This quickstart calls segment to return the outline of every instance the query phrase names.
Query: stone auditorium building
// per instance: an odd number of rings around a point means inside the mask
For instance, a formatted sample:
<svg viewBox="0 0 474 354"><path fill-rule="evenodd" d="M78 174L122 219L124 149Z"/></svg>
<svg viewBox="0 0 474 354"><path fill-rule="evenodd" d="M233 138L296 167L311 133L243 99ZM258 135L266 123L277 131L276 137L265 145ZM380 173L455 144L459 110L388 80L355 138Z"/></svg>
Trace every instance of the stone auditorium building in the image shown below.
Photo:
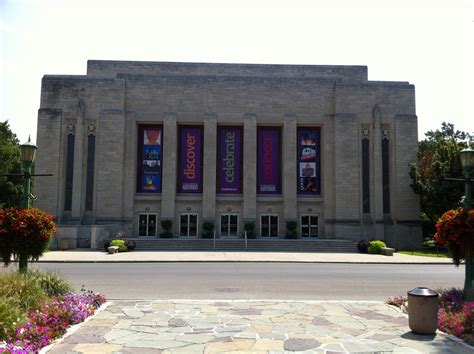
<svg viewBox="0 0 474 354"><path fill-rule="evenodd" d="M417 118L415 110L415 87L407 82L369 81L366 66L268 65L113 61L89 60L86 75L47 75L43 77L38 122L36 173L54 173L51 177L36 180L37 206L55 215L59 225L59 236L69 240L69 247L92 247L123 230L128 238L159 240L163 220L172 220L172 237L190 241L201 236L203 223L213 222L218 239L242 238L245 223L254 221L256 238L262 241L285 238L287 221L297 221L297 239L384 240L393 247L407 247L421 241L421 226L419 220L419 201L410 188L409 164L417 160Z"/></svg>

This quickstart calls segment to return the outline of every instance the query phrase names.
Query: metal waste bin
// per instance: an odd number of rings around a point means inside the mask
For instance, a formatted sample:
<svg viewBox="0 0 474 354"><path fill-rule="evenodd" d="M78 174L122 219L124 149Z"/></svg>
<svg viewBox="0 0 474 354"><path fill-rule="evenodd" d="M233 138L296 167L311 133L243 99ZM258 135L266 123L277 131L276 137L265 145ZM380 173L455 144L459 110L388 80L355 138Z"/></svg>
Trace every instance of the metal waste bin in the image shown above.
<svg viewBox="0 0 474 354"><path fill-rule="evenodd" d="M433 334L436 332L438 323L438 294L432 290L425 287L417 287L407 293L408 297L408 304L409 326L414 333L421 334Z"/></svg>

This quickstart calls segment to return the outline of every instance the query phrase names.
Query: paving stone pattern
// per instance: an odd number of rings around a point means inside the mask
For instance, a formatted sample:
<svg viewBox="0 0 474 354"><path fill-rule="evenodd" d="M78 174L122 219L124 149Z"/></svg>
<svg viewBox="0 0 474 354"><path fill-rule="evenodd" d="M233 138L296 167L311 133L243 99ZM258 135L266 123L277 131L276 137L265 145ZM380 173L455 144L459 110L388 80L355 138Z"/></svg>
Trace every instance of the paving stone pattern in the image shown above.
<svg viewBox="0 0 474 354"><path fill-rule="evenodd" d="M113 303L52 349L50 353L246 353L281 353L285 352L332 353L473 353L471 349L441 333L434 336L419 336L409 331L407 318L397 310L385 304L376 302L288 302L266 301L179 301L121 301Z"/></svg>

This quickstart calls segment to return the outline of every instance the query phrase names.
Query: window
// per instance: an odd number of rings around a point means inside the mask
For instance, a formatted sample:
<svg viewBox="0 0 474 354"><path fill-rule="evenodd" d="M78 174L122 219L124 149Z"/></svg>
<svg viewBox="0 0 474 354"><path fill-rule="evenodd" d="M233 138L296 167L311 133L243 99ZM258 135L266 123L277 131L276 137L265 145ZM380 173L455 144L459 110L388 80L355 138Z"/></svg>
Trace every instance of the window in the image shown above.
<svg viewBox="0 0 474 354"><path fill-rule="evenodd" d="M261 216L261 226L260 235L263 237L277 237L278 235L278 215L276 214L264 214L262 215Z"/></svg>
<svg viewBox="0 0 474 354"><path fill-rule="evenodd" d="M180 214L180 236L197 236L198 228L198 218L197 213L183 213L185 214Z"/></svg>
<svg viewBox="0 0 474 354"><path fill-rule="evenodd" d="M74 159L74 154L75 136L70 133L67 137L67 143L66 166L66 174L65 197L65 204L64 211L71 211L72 207L72 199L73 181Z"/></svg>
<svg viewBox="0 0 474 354"><path fill-rule="evenodd" d="M370 175L369 152L369 140L365 138L362 141L362 185L363 207L363 213L370 213Z"/></svg>
<svg viewBox="0 0 474 354"><path fill-rule="evenodd" d="M318 216L310 215L304 215L302 216L301 217L301 233L302 237L318 237Z"/></svg>
<svg viewBox="0 0 474 354"><path fill-rule="evenodd" d="M238 214L221 214L220 219L220 235L223 236L229 237L230 236L238 236Z"/></svg>
<svg viewBox="0 0 474 354"><path fill-rule="evenodd" d="M156 236L156 232L157 214L144 213L140 213L142 214L139 214L139 236Z"/></svg>
<svg viewBox="0 0 474 354"><path fill-rule="evenodd" d="M92 210L93 204L93 190L94 170L94 166L95 144L95 135L89 135L88 138L87 166L86 183L86 200L85 209L89 211Z"/></svg>
<svg viewBox="0 0 474 354"><path fill-rule="evenodd" d="M382 175L383 197L383 214L390 214L390 182L389 178L390 174L389 161L390 163L389 148L389 139L382 139Z"/></svg>

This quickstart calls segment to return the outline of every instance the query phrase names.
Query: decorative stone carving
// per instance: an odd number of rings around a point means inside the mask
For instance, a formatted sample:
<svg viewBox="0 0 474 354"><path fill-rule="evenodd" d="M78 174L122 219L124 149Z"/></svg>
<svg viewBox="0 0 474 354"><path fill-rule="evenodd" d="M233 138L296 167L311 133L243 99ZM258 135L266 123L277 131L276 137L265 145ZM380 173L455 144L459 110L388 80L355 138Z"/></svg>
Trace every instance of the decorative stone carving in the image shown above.
<svg viewBox="0 0 474 354"><path fill-rule="evenodd" d="M390 131L388 127L386 126L382 126L381 129L382 140L389 140L390 138Z"/></svg>
<svg viewBox="0 0 474 354"><path fill-rule="evenodd" d="M362 125L361 129L362 135L362 139L365 140L365 139L368 140L370 139L370 126L368 125Z"/></svg>
<svg viewBox="0 0 474 354"><path fill-rule="evenodd" d="M66 127L67 127L67 135L74 135L75 133L75 124L71 123L68 123Z"/></svg>
<svg viewBox="0 0 474 354"><path fill-rule="evenodd" d="M88 137L90 135L95 135L95 128L96 130L95 124L91 123L87 125L87 133Z"/></svg>

